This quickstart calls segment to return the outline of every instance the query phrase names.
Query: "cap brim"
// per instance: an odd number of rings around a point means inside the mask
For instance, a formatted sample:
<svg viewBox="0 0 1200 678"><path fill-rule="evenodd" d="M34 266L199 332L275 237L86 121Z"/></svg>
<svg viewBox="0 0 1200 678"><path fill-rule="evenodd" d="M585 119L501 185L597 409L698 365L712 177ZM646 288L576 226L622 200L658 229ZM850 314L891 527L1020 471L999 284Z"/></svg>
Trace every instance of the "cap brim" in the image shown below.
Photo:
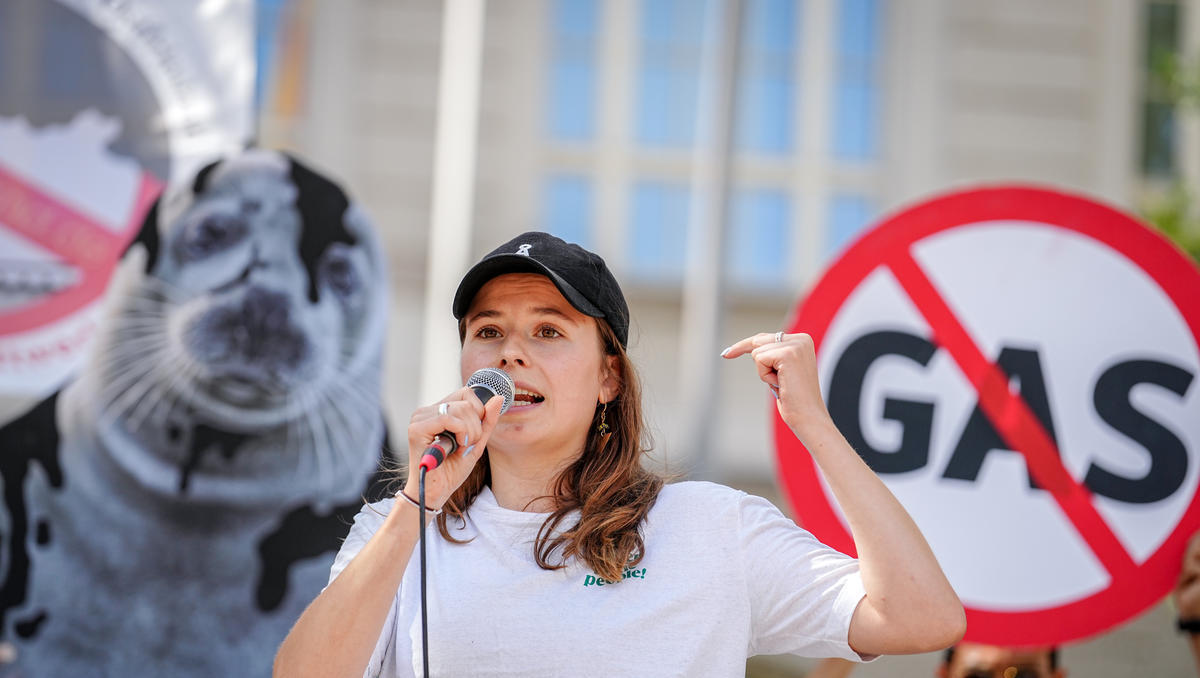
<svg viewBox="0 0 1200 678"><path fill-rule="evenodd" d="M530 256L517 254L497 254L479 262L467 272L460 283L455 295L452 308L455 319L461 319L466 315L471 303L478 292L487 282L498 276L513 273L532 273L544 275L549 278L560 292L574 308L591 317L603 318L605 314L565 280L549 268Z"/></svg>

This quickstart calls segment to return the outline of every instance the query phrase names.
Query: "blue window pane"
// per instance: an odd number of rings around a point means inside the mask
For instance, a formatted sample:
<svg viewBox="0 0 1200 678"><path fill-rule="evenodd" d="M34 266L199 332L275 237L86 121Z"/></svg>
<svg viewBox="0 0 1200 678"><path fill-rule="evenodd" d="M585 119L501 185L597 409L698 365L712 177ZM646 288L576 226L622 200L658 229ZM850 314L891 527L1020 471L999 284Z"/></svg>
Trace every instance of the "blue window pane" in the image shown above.
<svg viewBox="0 0 1200 678"><path fill-rule="evenodd" d="M584 176L564 174L555 174L545 180L543 189L542 222L544 230L567 241L576 243L587 248L591 248L592 188L590 183Z"/></svg>
<svg viewBox="0 0 1200 678"><path fill-rule="evenodd" d="M597 5L596 0L554 0L553 8L550 63L548 69L546 115L551 138L568 141L583 141L594 136L597 80L596 53Z"/></svg>
<svg viewBox="0 0 1200 678"><path fill-rule="evenodd" d="M596 25L597 9L595 0L555 0L553 10L553 24L556 37L590 39L594 37Z"/></svg>
<svg viewBox="0 0 1200 678"><path fill-rule="evenodd" d="M583 141L589 139L593 134L595 122L594 117L595 104L593 96L594 90L594 70L590 64L576 63L564 61L552 65L550 88L551 93L550 114L550 133L553 138L570 141Z"/></svg>
<svg viewBox="0 0 1200 678"><path fill-rule="evenodd" d="M711 0L641 0L635 121L637 141L648 146L683 147L691 145L695 137L695 120L699 99L699 83L705 19L711 7Z"/></svg>
<svg viewBox="0 0 1200 678"><path fill-rule="evenodd" d="M791 205L785 193L773 190L746 190L737 195L734 202L730 245L727 254L727 264L731 281L736 285L756 287L778 287L786 284L791 234Z"/></svg>
<svg viewBox="0 0 1200 678"><path fill-rule="evenodd" d="M879 9L879 0L839 0L837 21L838 51L841 55L869 59L874 57L878 49Z"/></svg>
<svg viewBox="0 0 1200 678"><path fill-rule="evenodd" d="M878 129L880 114L878 73L880 53L880 10L878 0L840 0L837 12L836 66L834 92L834 118L833 150L836 157L844 160L861 161L873 159L878 155Z"/></svg>
<svg viewBox="0 0 1200 678"><path fill-rule="evenodd" d="M797 10L797 0L751 0L748 6L747 22L751 28L750 34L755 45L765 50L774 51L792 51L795 45Z"/></svg>
<svg viewBox="0 0 1200 678"><path fill-rule="evenodd" d="M796 83L795 64L797 16L797 0L752 0L747 4L739 92L737 142L741 149L769 153L785 153L792 150Z"/></svg>
<svg viewBox="0 0 1200 678"><path fill-rule="evenodd" d="M632 273L643 280L675 282L681 280L686 256L686 239L689 214L689 191L684 185L659 182L644 181L636 184L633 191L632 222L628 240L627 260Z"/></svg>
<svg viewBox="0 0 1200 678"><path fill-rule="evenodd" d="M831 201L829 209L829 226L825 240L825 258L834 255L850 242L874 217L874 205L866 197L858 195L835 195Z"/></svg>

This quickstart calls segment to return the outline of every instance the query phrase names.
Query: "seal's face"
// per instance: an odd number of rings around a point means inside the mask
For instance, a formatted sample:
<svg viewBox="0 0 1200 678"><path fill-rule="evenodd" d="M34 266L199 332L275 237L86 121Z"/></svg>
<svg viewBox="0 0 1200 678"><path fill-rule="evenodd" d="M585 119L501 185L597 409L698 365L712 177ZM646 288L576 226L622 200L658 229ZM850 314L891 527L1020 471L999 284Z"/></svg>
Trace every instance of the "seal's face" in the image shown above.
<svg viewBox="0 0 1200 678"><path fill-rule="evenodd" d="M161 244L142 286L157 293L142 303L141 322L162 324L162 332L147 332L168 345L155 355L168 355L174 383L185 384L187 406L199 416L234 430L248 431L281 423L323 405L352 405L357 393L353 378L362 376L365 361L378 372L382 294L380 254L368 224L335 185L276 152L252 151L204 169L191 189L174 194L159 206Z"/></svg>
<svg viewBox="0 0 1200 678"><path fill-rule="evenodd" d="M200 369L196 381L204 395L244 407L279 407L289 391L305 381L320 377L321 367L329 367L313 337L318 330L333 330L335 341L340 333L340 323L330 322L331 300L316 305L304 303L304 269L297 249L302 223L294 206L296 190L281 173L235 168L215 178L208 189L182 216L169 234L166 251L173 264L164 279L175 284L191 298L181 303L171 319L171 336Z"/></svg>
<svg viewBox="0 0 1200 678"><path fill-rule="evenodd" d="M293 164L281 156L258 152L215 166L201 190L166 231L159 277L185 296L169 316L169 336L192 362L199 401L211 408L282 412L302 405L303 394L322 394L324 385L341 369L343 356L353 353L372 291L368 284L377 274L361 240L366 234L352 232L345 199L333 184L312 178L298 186Z"/></svg>

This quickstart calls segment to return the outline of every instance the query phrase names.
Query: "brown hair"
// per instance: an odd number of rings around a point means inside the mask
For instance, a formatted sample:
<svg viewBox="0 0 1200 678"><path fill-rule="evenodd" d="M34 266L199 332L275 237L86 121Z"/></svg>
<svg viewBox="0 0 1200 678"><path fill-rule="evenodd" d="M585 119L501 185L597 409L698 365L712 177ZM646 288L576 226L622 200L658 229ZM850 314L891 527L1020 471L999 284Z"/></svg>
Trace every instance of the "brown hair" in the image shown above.
<svg viewBox="0 0 1200 678"><path fill-rule="evenodd" d="M641 467L641 457L650 447L641 412L641 388L634 366L608 323L598 317L597 325L605 354L617 357L618 395L605 406L597 406L582 455L558 475L547 498L553 500L553 509L539 530L534 546L537 564L547 570L562 569L571 557L580 557L599 576L612 581L621 581L623 569L636 565L644 556L644 541L639 527L656 500L663 483L663 478ZM450 535L448 517L462 520L470 505L491 479L486 449L468 477L453 493L436 519L439 533L450 542L464 543ZM568 529L559 531L569 514L578 510L578 521ZM602 413L612 435L602 435L598 429ZM460 343L465 339L466 324L464 319L459 324Z"/></svg>

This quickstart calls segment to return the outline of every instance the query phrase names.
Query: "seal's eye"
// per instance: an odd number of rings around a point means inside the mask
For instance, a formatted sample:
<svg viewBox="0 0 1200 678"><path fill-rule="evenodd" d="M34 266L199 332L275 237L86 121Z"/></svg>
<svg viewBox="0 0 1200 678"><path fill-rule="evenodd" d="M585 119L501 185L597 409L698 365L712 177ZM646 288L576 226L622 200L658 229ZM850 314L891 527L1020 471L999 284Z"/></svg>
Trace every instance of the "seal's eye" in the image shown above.
<svg viewBox="0 0 1200 678"><path fill-rule="evenodd" d="M360 290L362 283L351 258L349 248L343 247L331 247L323 258L321 266L321 273L323 280L338 296L344 300L355 296Z"/></svg>
<svg viewBox="0 0 1200 678"><path fill-rule="evenodd" d="M178 251L181 258L185 261L196 261L223 251L238 243L246 236L248 229L246 222L240 215L209 214L188 225L179 242Z"/></svg>

